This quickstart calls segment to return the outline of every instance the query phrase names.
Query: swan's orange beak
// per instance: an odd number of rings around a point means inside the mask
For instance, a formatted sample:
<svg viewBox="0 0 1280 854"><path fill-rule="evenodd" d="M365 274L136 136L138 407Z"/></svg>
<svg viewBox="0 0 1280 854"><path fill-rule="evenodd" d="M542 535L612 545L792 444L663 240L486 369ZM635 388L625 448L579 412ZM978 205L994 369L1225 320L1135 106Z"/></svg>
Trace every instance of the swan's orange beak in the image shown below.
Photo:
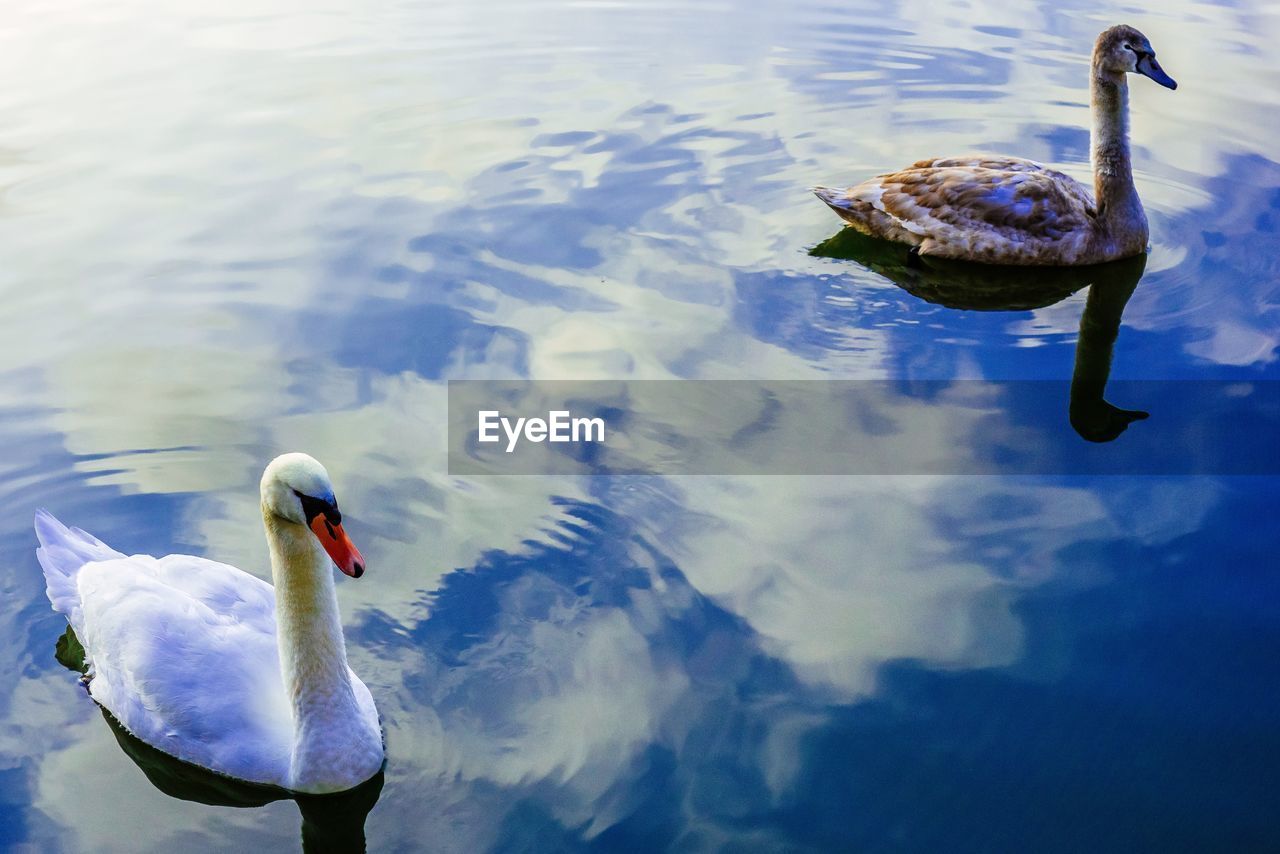
<svg viewBox="0 0 1280 854"><path fill-rule="evenodd" d="M359 551L347 536L340 523L336 524L332 523L322 513L315 516L310 523L311 529L333 561L344 574L354 578L361 578L365 569L365 563Z"/></svg>

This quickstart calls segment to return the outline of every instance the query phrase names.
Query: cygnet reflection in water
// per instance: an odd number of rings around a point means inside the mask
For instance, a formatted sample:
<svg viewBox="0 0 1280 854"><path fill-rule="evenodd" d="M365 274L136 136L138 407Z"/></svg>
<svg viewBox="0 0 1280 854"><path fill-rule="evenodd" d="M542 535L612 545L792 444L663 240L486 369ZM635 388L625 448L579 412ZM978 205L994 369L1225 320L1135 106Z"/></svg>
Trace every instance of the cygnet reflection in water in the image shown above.
<svg viewBox="0 0 1280 854"><path fill-rule="evenodd" d="M1145 270L1146 254L1094 266L1025 268L985 265L947 259L920 257L902 245L870 237L849 228L843 230L810 250L812 256L853 261L886 278L919 299L948 308L969 311L1027 311L1054 305L1084 288L1090 288L1081 320L1070 391L1069 420L1076 433L1091 443L1115 440L1134 421L1148 418L1149 412L1119 408L1103 399L1123 313Z"/></svg>

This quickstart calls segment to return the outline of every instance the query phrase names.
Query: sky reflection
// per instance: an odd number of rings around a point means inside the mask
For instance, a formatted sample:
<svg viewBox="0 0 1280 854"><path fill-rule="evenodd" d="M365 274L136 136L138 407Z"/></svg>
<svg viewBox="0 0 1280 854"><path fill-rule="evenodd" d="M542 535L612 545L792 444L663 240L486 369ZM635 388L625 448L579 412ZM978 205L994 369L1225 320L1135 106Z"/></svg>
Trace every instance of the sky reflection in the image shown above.
<svg viewBox="0 0 1280 854"><path fill-rule="evenodd" d="M999 149L1087 174L1086 53L1098 29L1122 17L1144 28L1182 88L1174 95L1133 86L1137 179L1152 223L1152 253L1115 345L1113 379L1276 379L1280 167L1274 132L1280 14L1263 4L1176 2L1142 15L1078 3L1026 4L1012 24L1005 4L540 4L225 4L201 11L143 0L111 5L18 3L0 34L0 72L25 83L0 93L0 296L0 457L5 575L0 634L14 650L0 669L0 847L117 851L296 845L297 809L221 810L166 798L146 782L52 652L63 626L45 601L28 520L40 505L127 552L189 551L267 574L255 487L265 460L304 448L328 466L370 572L339 587L352 658L383 711L391 757L384 790L366 825L371 850L403 850L428 837L442 850L873 849L1151 847L1202 843L1241 849L1276 842L1267 807L1280 757L1270 661L1276 648L1274 478L451 477L445 472L447 379L1070 379L1085 293L1016 312L959 311L924 302L855 263L809 255L839 224L804 188L847 181L933 153ZM938 443L973 425L927 424Z"/></svg>

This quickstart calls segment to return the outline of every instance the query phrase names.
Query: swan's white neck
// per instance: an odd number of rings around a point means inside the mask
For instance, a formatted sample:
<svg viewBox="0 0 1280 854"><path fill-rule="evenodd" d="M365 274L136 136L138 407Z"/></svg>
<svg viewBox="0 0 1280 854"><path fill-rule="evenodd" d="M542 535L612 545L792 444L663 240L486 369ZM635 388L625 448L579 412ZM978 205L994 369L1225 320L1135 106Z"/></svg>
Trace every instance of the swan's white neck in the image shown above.
<svg viewBox="0 0 1280 854"><path fill-rule="evenodd" d="M349 675L344 640L330 561L320 544L305 526L281 518L264 507L264 521L270 552L276 603L277 639L283 683L293 712L295 734L291 763L292 789L307 790L327 783L350 759L341 754L342 734L358 726L359 715Z"/></svg>
<svg viewBox="0 0 1280 854"><path fill-rule="evenodd" d="M1114 239L1140 242L1140 249L1146 249L1147 223L1133 180L1128 133L1128 88L1124 74L1110 73L1094 67L1091 76L1091 106L1092 110L1091 159L1094 172L1095 194L1099 217Z"/></svg>

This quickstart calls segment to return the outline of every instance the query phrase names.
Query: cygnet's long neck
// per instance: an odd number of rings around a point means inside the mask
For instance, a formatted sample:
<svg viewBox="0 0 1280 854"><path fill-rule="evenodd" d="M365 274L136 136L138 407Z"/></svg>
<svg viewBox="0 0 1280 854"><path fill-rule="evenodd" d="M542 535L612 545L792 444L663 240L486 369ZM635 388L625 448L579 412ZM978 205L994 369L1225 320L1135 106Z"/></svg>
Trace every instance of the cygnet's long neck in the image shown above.
<svg viewBox="0 0 1280 854"><path fill-rule="evenodd" d="M292 707L295 731L291 775L296 789L323 780L333 763L331 733L349 727L358 714L350 679L341 622L329 558L306 526L285 520L264 508L264 521L270 552L276 601L277 638L283 683Z"/></svg>
<svg viewBox="0 0 1280 854"><path fill-rule="evenodd" d="M1116 234L1140 231L1140 239L1145 249L1146 219L1133 181L1128 134L1128 89L1125 74L1109 72L1095 66L1091 74L1091 108L1092 112L1091 159L1094 172L1095 196L1100 217Z"/></svg>

